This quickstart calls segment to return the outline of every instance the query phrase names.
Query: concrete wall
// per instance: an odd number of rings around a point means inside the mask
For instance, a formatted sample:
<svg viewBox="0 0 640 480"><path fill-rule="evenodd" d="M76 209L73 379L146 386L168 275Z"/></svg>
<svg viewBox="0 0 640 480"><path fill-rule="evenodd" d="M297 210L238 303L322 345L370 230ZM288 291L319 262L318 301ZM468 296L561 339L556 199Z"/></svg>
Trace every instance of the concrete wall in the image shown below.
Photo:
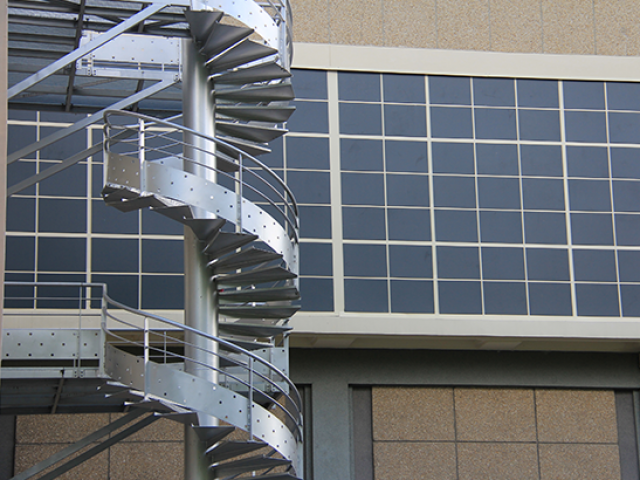
<svg viewBox="0 0 640 480"><path fill-rule="evenodd" d="M294 19L294 40L301 42L359 45L529 53L620 55L640 55L640 5L633 0L432 0L292 0Z"/></svg>

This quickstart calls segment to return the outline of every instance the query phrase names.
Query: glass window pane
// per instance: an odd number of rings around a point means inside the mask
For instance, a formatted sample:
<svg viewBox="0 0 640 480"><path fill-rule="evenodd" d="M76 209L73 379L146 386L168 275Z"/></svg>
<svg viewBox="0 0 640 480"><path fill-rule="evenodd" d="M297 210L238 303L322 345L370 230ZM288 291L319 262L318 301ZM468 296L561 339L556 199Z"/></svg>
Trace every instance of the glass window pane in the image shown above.
<svg viewBox="0 0 640 480"><path fill-rule="evenodd" d="M519 175L518 162L518 154L516 145L502 144L476 144L476 152L477 170L478 174L501 175ZM474 173L472 172L460 172L463 173Z"/></svg>
<svg viewBox="0 0 640 480"><path fill-rule="evenodd" d="M63 232L82 233L86 232L86 212L87 204L85 199L69 199L39 198L39 231L44 232Z"/></svg>
<svg viewBox="0 0 640 480"><path fill-rule="evenodd" d="M344 134L382 135L381 112L381 104L355 104L341 103L339 108L340 116L340 132Z"/></svg>
<svg viewBox="0 0 640 480"><path fill-rule="evenodd" d="M385 163L387 171L398 172L415 172L428 173L427 150L427 146L426 142L405 141L395 141L387 140L385 143Z"/></svg>
<svg viewBox="0 0 640 480"><path fill-rule="evenodd" d="M330 192L329 173L323 172L289 171L287 174L287 183L299 203L309 203L328 204L330 201Z"/></svg>
<svg viewBox="0 0 640 480"><path fill-rule="evenodd" d="M448 241L473 242L477 241L477 220L475 211L438 210L435 210L435 236L437 241Z"/></svg>
<svg viewBox="0 0 640 480"><path fill-rule="evenodd" d="M430 102L433 104L450 104L471 105L470 79L466 77L436 76L428 76Z"/></svg>
<svg viewBox="0 0 640 480"><path fill-rule="evenodd" d="M11 164L6 165L7 183L8 186L13 186L25 179L29 178L36 174L36 161L17 161ZM19 194L28 195L35 195L36 189L35 185L20 190ZM98 193L103 188L101 183Z"/></svg>
<svg viewBox="0 0 640 480"><path fill-rule="evenodd" d="M183 225L161 214L154 212L149 209L141 209L142 233L145 234L158 234L182 236L184 232L184 228Z"/></svg>
<svg viewBox="0 0 640 480"><path fill-rule="evenodd" d="M301 132L328 133L328 104L325 102L313 102L297 101L292 103L296 108L295 112L287 123L289 130L293 132Z"/></svg>
<svg viewBox="0 0 640 480"><path fill-rule="evenodd" d="M564 197L564 188L563 181L559 179L548 179L526 178L522 180L523 192L524 209L554 210L565 210Z"/></svg>
<svg viewBox="0 0 640 480"><path fill-rule="evenodd" d="M636 83L613 82L606 83L608 110L629 110L640 111L640 85Z"/></svg>
<svg viewBox="0 0 640 480"><path fill-rule="evenodd" d="M516 117L515 110L511 109L498 109L474 108L475 128L475 135L477 139L490 139L513 140L517 139L516 124Z"/></svg>
<svg viewBox="0 0 640 480"><path fill-rule="evenodd" d="M607 149L599 147L567 147L567 153L568 175L572 177L604 178L608 178L609 173ZM613 149L611 148L613 160Z"/></svg>
<svg viewBox="0 0 640 480"><path fill-rule="evenodd" d="M346 244L343 246L344 264L344 274L347 276L368 276L387 277L387 264L386 249L384 245L368 245Z"/></svg>
<svg viewBox="0 0 640 480"><path fill-rule="evenodd" d="M618 259L620 282L640 282L640 251L619 250L618 253Z"/></svg>
<svg viewBox="0 0 640 480"><path fill-rule="evenodd" d="M160 275L142 275L142 309L184 309L184 277L181 275L170 276Z"/></svg>
<svg viewBox="0 0 640 480"><path fill-rule="evenodd" d="M604 112L596 112L582 111L580 112L566 111L565 116L566 140L573 142L600 143L606 143L606 118Z"/></svg>
<svg viewBox="0 0 640 480"><path fill-rule="evenodd" d="M565 109L577 109L604 110L605 106L604 91L604 86L603 82L573 81L563 81L563 92Z"/></svg>
<svg viewBox="0 0 640 480"><path fill-rule="evenodd" d="M333 279L329 278L308 278L302 277L300 280L300 293L303 299L301 302L302 307L302 311L334 311L333 296Z"/></svg>
<svg viewBox="0 0 640 480"><path fill-rule="evenodd" d="M438 281L439 299L439 309L441 314L482 314L482 300L480 282Z"/></svg>
<svg viewBox="0 0 640 480"><path fill-rule="evenodd" d="M326 138L313 138L286 136L287 158L287 167L290 168L329 170L329 140Z"/></svg>
<svg viewBox="0 0 640 480"><path fill-rule="evenodd" d="M387 198L387 205L392 206L429 206L429 179L427 176L415 175L401 175L387 174L386 178Z"/></svg>
<svg viewBox="0 0 640 480"><path fill-rule="evenodd" d="M92 212L92 231L95 233L111 233L134 234L138 233L139 215L138 211L123 213L113 207L106 206L103 200L94 200L91 202Z"/></svg>
<svg viewBox="0 0 640 480"><path fill-rule="evenodd" d="M35 232L36 206L36 201L32 198L14 197L7 198L6 211L6 227L7 231Z"/></svg>
<svg viewBox="0 0 640 480"><path fill-rule="evenodd" d="M92 246L91 255L91 270L94 272L138 272L138 256L139 244L137 239L113 239L93 238L91 241Z"/></svg>
<svg viewBox="0 0 640 480"><path fill-rule="evenodd" d="M597 214L571 213L571 220L572 243L578 245L613 245L613 220L611 214Z"/></svg>
<svg viewBox="0 0 640 480"><path fill-rule="evenodd" d="M510 243L522 243L522 221L520 212L483 211L480 211L480 218L481 240L483 242Z"/></svg>
<svg viewBox="0 0 640 480"><path fill-rule="evenodd" d="M384 189L383 174L354 173L342 173L342 200L344 205L384 205Z"/></svg>
<svg viewBox="0 0 640 480"><path fill-rule="evenodd" d="M346 279L344 283L345 295L345 311L366 312L388 312L388 305L387 280L381 280L351 279Z"/></svg>
<svg viewBox="0 0 640 480"><path fill-rule="evenodd" d="M529 283L529 293L530 315L557 315L568 316L572 315L571 288L569 284L547 283Z"/></svg>
<svg viewBox="0 0 640 480"><path fill-rule="evenodd" d="M457 108L431 107L431 135L435 138L472 138L473 135L471 113L471 109L467 108Z"/></svg>
<svg viewBox="0 0 640 480"><path fill-rule="evenodd" d="M384 98L384 102L401 103L425 103L425 77L420 75L383 74Z"/></svg>
<svg viewBox="0 0 640 480"><path fill-rule="evenodd" d="M575 281L588 281L615 282L617 277L616 273L615 256L613 251L601 250L574 250L573 254Z"/></svg>
<svg viewBox="0 0 640 480"><path fill-rule="evenodd" d="M97 274L93 273L91 277L91 281L97 283L106 283L109 296L115 300L134 308L138 308L139 301L138 296L139 286L138 282L139 280L138 275L124 275L102 274Z"/></svg>
<svg viewBox="0 0 640 480"><path fill-rule="evenodd" d="M640 303L638 300L640 297L640 285L621 285L620 289L622 304L622 316L640 317Z"/></svg>
<svg viewBox="0 0 640 480"><path fill-rule="evenodd" d="M474 105L499 106L515 106L515 92L513 79L490 78L473 78Z"/></svg>
<svg viewBox="0 0 640 480"><path fill-rule="evenodd" d="M86 269L86 238L58 238L38 237L38 270L48 272L54 272L58 271L63 272L84 272Z"/></svg>
<svg viewBox="0 0 640 480"><path fill-rule="evenodd" d="M474 208L476 205L475 190L475 183L474 178L466 177L446 177L436 176L433 178L434 192L434 198L435 206L442 207L451 207Z"/></svg>
<svg viewBox="0 0 640 480"><path fill-rule="evenodd" d="M563 175L562 154L561 146L543 145L521 145L522 174L528 176L545 176L560 177Z"/></svg>
<svg viewBox="0 0 640 480"><path fill-rule="evenodd" d="M31 237L7 236L5 239L5 253L5 269L17 271L35 271L35 238ZM39 265L40 270L44 270L44 266Z"/></svg>
<svg viewBox="0 0 640 480"><path fill-rule="evenodd" d="M480 278L479 252L477 247L454 247L438 246L437 252L438 277L443 278L476 279Z"/></svg>
<svg viewBox="0 0 640 480"><path fill-rule="evenodd" d="M396 105L391 105L385 104L384 108L385 126L385 135L390 136L422 137L426 137L426 109L422 106Z"/></svg>
<svg viewBox="0 0 640 480"><path fill-rule="evenodd" d="M614 207L617 212L640 212L640 182L632 181L613 181L613 191Z"/></svg>
<svg viewBox="0 0 640 480"><path fill-rule="evenodd" d="M390 277L422 278L432 278L432 250L430 246L417 246L395 245L389 245Z"/></svg>
<svg viewBox="0 0 640 480"><path fill-rule="evenodd" d="M183 240L172 240L142 239L142 271L150 273L183 273L184 269L183 261L184 255Z"/></svg>
<svg viewBox="0 0 640 480"><path fill-rule="evenodd" d="M324 71L309 70L303 69L292 69L293 76L292 79L292 83L294 87L296 98L323 99L327 99L327 89L326 72Z"/></svg>
<svg viewBox="0 0 640 480"><path fill-rule="evenodd" d="M469 143L440 143L434 142L432 145L432 155L433 169L435 173L448 173L471 174L475 174L474 163L474 155L473 144Z"/></svg>
<svg viewBox="0 0 640 480"><path fill-rule="evenodd" d="M300 255L301 275L326 276L332 276L332 248L331 244L311 243L304 242L300 244Z"/></svg>
<svg viewBox="0 0 640 480"><path fill-rule="evenodd" d="M384 208L343 207L343 238L349 239L386 240L385 212Z"/></svg>
<svg viewBox="0 0 640 480"><path fill-rule="evenodd" d="M433 282L427 281L391 280L391 311L395 313L434 313L434 305Z"/></svg>
<svg viewBox="0 0 640 480"><path fill-rule="evenodd" d="M615 178L623 178L640 179L640 149L630 148L611 148L611 160L612 176Z"/></svg>
<svg viewBox="0 0 640 480"><path fill-rule="evenodd" d="M86 197L87 193L87 164L76 164L40 182L39 181L40 195L52 195L69 197L74 196ZM40 171L43 172L57 164L50 164L40 163Z"/></svg>
<svg viewBox="0 0 640 480"><path fill-rule="evenodd" d="M574 211L611 211L611 196L609 186L609 182L605 180L569 180L570 209Z"/></svg>
<svg viewBox="0 0 640 480"><path fill-rule="evenodd" d="M517 79L517 95L519 107L542 108L558 108L559 104L558 99L558 82L554 80L541 80Z"/></svg>
<svg viewBox="0 0 640 480"><path fill-rule="evenodd" d="M527 311L525 282L483 282L485 306L485 314L489 315L491 314L504 315L508 314L513 315L526 315Z"/></svg>
<svg viewBox="0 0 640 480"><path fill-rule="evenodd" d="M615 224L617 244L623 246L640 246L640 216L636 215L627 215L617 214L615 217Z"/></svg>
<svg viewBox="0 0 640 480"><path fill-rule="evenodd" d="M567 244L566 233L566 221L564 213L534 212L524 212L525 228L525 239L527 243L560 244Z"/></svg>
<svg viewBox="0 0 640 480"><path fill-rule="evenodd" d="M524 256L522 248L486 247L482 247L482 264L483 278L493 280L524 280Z"/></svg>
<svg viewBox="0 0 640 480"><path fill-rule="evenodd" d="M568 251L564 249L536 248L527 248L527 274L529 280L567 281L570 279L569 270L569 263Z"/></svg>
<svg viewBox="0 0 640 480"><path fill-rule="evenodd" d="M478 180L478 199L480 208L520 209L520 187L518 178L502 178L480 177Z"/></svg>
<svg viewBox="0 0 640 480"><path fill-rule="evenodd" d="M338 79L339 99L349 101L365 101L380 102L380 75L376 73L346 72L338 72Z"/></svg>
<svg viewBox="0 0 640 480"><path fill-rule="evenodd" d="M7 153L11 154L25 147L35 143L37 133L36 126L24 125L7 125ZM34 153L23 157L26 158L32 159L36 158L36 154Z"/></svg>
<svg viewBox="0 0 640 480"><path fill-rule="evenodd" d="M368 171L383 171L382 141L376 140L344 139L340 139L341 153L341 166L343 170ZM327 154L328 152L328 138L327 140Z"/></svg>
<svg viewBox="0 0 640 480"><path fill-rule="evenodd" d="M388 226L388 236L389 240L422 241L427 241L431 239L430 228L430 215L429 210L417 209L390 209L387 210Z"/></svg>
<svg viewBox="0 0 640 480"><path fill-rule="evenodd" d="M300 222L300 236L303 238L331 238L331 211L329 206L299 206Z"/></svg>
<svg viewBox="0 0 640 480"><path fill-rule="evenodd" d="M579 316L619 316L618 289L616 285L586 284L577 284L576 288L577 308Z"/></svg>
<svg viewBox="0 0 640 480"><path fill-rule="evenodd" d="M609 112L609 125L610 141L613 143L627 143L636 144L640 143L640 114L636 113L625 113Z"/></svg>
<svg viewBox="0 0 640 480"><path fill-rule="evenodd" d="M75 154L84 150L87 148L87 139L85 130L81 130L57 141L45 147L40 150L40 160L63 160L68 158ZM40 138L43 139L63 129L51 127L40 127Z"/></svg>
<svg viewBox="0 0 640 480"><path fill-rule="evenodd" d="M534 141L560 141L560 133L559 112L556 110L518 110L519 119L520 139Z"/></svg>

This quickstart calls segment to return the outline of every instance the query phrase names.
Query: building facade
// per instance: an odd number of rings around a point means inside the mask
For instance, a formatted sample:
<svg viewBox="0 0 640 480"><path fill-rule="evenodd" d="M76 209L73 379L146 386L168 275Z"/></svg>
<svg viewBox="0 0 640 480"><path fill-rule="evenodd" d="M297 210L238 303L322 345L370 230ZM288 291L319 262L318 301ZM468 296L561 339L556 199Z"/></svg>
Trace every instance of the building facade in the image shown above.
<svg viewBox="0 0 640 480"><path fill-rule="evenodd" d="M517 2L433 0L403 2L319 1L293 1L295 45L293 81L297 111L288 123L290 133L272 144L272 153L259 157L290 185L300 205L302 309L292 320L290 372L305 397L306 479L351 478L355 480L402 478L466 479L639 478L640 377L638 355L640 336L640 74L640 8L632 2L521 0ZM183 303L182 230L147 211L123 214L108 209L101 200L103 160L98 154L8 199L5 281L106 282L115 300L180 320ZM74 478L112 478L181 478L181 434L165 425L107 451ZM81 435L82 428L107 422L111 414L2 417L5 427L14 430L3 451L12 451L16 473ZM52 112L11 111L8 122L9 154L79 117ZM101 140L98 126L79 132L70 142L8 166L9 185ZM68 436L50 436L51 430L67 430ZM44 300L27 308L51 308Z"/></svg>

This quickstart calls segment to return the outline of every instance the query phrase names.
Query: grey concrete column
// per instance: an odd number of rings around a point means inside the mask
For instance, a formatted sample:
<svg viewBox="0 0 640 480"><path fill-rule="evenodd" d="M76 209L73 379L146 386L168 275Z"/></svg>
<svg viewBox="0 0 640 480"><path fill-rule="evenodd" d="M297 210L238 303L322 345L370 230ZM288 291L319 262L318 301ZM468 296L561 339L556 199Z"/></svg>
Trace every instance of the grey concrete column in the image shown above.
<svg viewBox="0 0 640 480"><path fill-rule="evenodd" d="M202 253L202 245L190 228L185 227L184 243L185 295L185 324L214 336L218 336L218 322L217 301L214 288L209 279L210 275L206 267L206 259ZM183 40L183 122L186 127L212 137L215 133L212 94L208 82L204 61L191 40ZM186 357L193 360L185 362L185 372L204 378L213 383L217 383L218 377L217 372L208 367L218 368L217 344L200 336L187 333L186 337L187 345L185 351ZM215 181L215 172L206 167L215 167L215 158L212 154L215 150L215 144L196 135L185 135L185 143L192 147L185 147L185 171ZM185 430L185 480L206 480L208 476L204 454L205 445L199 440L193 429L187 426ZM200 425L217 425L217 419L200 415ZM198 218L213 218L213 214L196 208L194 215Z"/></svg>

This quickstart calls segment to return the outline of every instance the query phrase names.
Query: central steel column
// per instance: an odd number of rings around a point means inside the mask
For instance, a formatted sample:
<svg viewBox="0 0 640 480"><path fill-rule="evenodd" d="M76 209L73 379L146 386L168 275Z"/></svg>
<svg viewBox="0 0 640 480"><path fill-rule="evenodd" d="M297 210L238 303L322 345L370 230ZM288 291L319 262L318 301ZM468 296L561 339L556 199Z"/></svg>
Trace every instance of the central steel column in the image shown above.
<svg viewBox="0 0 640 480"><path fill-rule="evenodd" d="M216 292L209 280L210 274L206 267L207 260L202 253L202 245L190 228L185 226L184 231L185 307L185 324L214 336L218 336L218 317ZM182 79L183 101L183 122L186 127L212 137L215 133L214 109L213 96L208 80L208 75L204 65L204 59L199 53L193 42L185 39L182 45L183 63ZM214 383L218 381L218 372L202 365L219 366L218 357L210 352L217 352L217 344L194 334L187 333L185 337L187 344L185 351L186 357L194 360L185 362L185 371ZM215 172L204 166L215 167L215 143L191 134L185 134L185 143L199 148L188 147L184 149L185 158L193 160L184 162L184 170L215 182L216 178ZM205 447L191 427L185 426L185 480L208 480L208 472L204 454ZM199 415L200 425L217 425L217 418ZM194 218L214 218L214 214L198 209L194 209Z"/></svg>

